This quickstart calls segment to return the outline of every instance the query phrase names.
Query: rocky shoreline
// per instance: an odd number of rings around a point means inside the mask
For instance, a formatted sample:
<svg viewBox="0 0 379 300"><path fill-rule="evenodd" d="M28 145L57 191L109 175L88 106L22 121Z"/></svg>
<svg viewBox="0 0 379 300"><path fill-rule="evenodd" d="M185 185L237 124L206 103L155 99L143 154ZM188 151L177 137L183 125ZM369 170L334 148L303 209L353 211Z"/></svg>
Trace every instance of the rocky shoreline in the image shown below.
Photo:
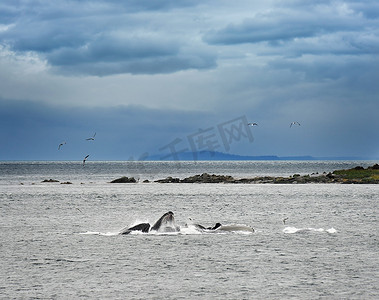
<svg viewBox="0 0 379 300"><path fill-rule="evenodd" d="M379 165L376 164L366 169L359 166L346 170L337 170L329 173L305 175L295 174L289 177L257 176L259 177L245 178L236 178L226 175L218 175L205 173L188 177L183 179L172 177L168 177L164 179L155 180L154 182L161 183L224 183L262 184L266 183L279 184L295 184L318 183L331 183L354 184L379 184ZM112 183L119 182L136 182L134 178L123 177L119 179L112 181ZM145 180L146 183L150 181Z"/></svg>
<svg viewBox="0 0 379 300"><path fill-rule="evenodd" d="M195 175L182 179L170 176L166 178L152 181L156 183L218 183L241 184L297 184L320 183L358 184L379 184L379 164L375 164L365 169L361 165L351 169L343 170L336 170L332 172L320 174L316 173L312 173L311 175L305 175L295 174L289 177L273 176L260 176L248 178L237 178L227 175L220 175L204 173L200 175ZM123 176L123 177L110 181L110 183L136 183L139 181L133 177L129 177ZM59 180L50 179L48 180L43 180L42 183L59 183ZM63 182L60 184L73 184L70 182ZM144 180L143 183L149 183L149 180Z"/></svg>

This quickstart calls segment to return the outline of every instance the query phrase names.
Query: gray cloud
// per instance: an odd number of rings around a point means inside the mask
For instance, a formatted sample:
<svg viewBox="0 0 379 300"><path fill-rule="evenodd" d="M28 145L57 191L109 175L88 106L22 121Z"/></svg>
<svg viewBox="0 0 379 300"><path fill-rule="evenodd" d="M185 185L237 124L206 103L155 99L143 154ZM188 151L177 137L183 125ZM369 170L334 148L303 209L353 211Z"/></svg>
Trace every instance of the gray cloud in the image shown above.
<svg viewBox="0 0 379 300"><path fill-rule="evenodd" d="M60 137L69 131L78 142L95 129L106 141L101 151L104 159L124 159L125 148L132 153L158 148L178 137L182 138L201 127L206 128L244 114L253 121L260 123L259 131L255 128L254 145L235 145L234 153L260 155L270 154L285 155L368 155L377 151L375 113L378 109L379 51L379 11L377 1L323 1L300 0L264 2L242 0L168 1L104 1L35 1L5 0L0 2L0 98L12 99L0 107L2 140L13 146L0 145L6 155L14 153L13 148L19 147L20 157L32 155L32 151L22 150L21 142L26 135L27 143L35 148L35 155L47 148L58 132ZM295 137L293 130L288 133L288 123L294 120L304 123ZM26 100L22 104L12 105L20 99ZM148 137L142 142L140 136Z"/></svg>
<svg viewBox="0 0 379 300"><path fill-rule="evenodd" d="M374 0L370 0L364 1L354 0L356 1L349 1L349 6L358 14L363 14L366 18L371 19L378 19L379 17L379 5L378 1Z"/></svg>
<svg viewBox="0 0 379 300"><path fill-rule="evenodd" d="M337 2L310 4L306 2L278 7L268 12L257 14L252 18L247 18L239 23L233 23L219 29L207 32L204 36L204 41L213 45L232 45L265 43L263 50L257 50L261 55L299 55L305 53L323 54L327 53L344 54L378 53L378 30L379 20L365 17L361 12L364 7L368 12L368 6L355 7L343 2Z"/></svg>
<svg viewBox="0 0 379 300"><path fill-rule="evenodd" d="M162 26L164 19L159 20L157 24L150 24L149 13L157 10L163 19L167 11L177 8L196 6L200 1L185 1L178 3L174 1L157 2L147 1L102 1L70 1L63 3L54 3L42 1L38 3L12 2L7 1L2 4L8 16L6 20L7 30L0 31L0 43L9 46L11 50L21 53L31 51L38 53L56 70L68 74L108 75L121 73L142 74L168 73L190 69L204 69L216 67L216 56L206 49L201 50L201 45L187 42L186 37L179 35L166 26ZM28 11L26 17L22 11Z"/></svg>
<svg viewBox="0 0 379 300"><path fill-rule="evenodd" d="M379 60L367 59L367 56L357 56L353 57L347 56L342 56L337 60L332 55L321 57L304 57L301 59L277 59L273 60L268 63L271 69L282 70L287 70L292 74L297 74L296 78L302 78L302 82L308 82L314 84L322 82L332 84L338 86L338 91L345 91L342 93L355 93L359 92L366 94L365 101L370 101L376 98L377 93L379 93L379 88L376 83L379 79ZM337 94L335 87L332 91ZM322 92L327 92L328 88ZM345 97L350 98L350 95Z"/></svg>
<svg viewBox="0 0 379 300"><path fill-rule="evenodd" d="M196 69L201 70L214 68L222 58L222 46L239 46L245 44L254 44L256 48L247 50L260 55L299 56L305 54L323 55L327 54L346 55L376 54L378 50L379 20L375 17L379 7L375 2L343 1L303 1L279 2L272 8L270 4L259 6L242 1L232 7L226 2L220 2L218 6L212 6L212 1L166 1L162 2L148 1L74 1L74 0L56 3L41 1L35 3L5 0L0 5L4 17L2 22L7 26L5 30L0 30L0 43L19 53L35 52L59 73L103 76L122 73L137 74L166 74L183 70ZM241 22L235 22L232 14L228 15L229 11L237 11L240 3ZM218 19L222 14L226 19L222 22Z"/></svg>
<svg viewBox="0 0 379 300"><path fill-rule="evenodd" d="M176 41L164 38L160 38L116 37L104 36L95 40L89 44L78 49L68 48L62 48L52 52L47 55L48 61L54 66L65 67L64 72L80 73L103 76L106 75L123 73L142 74L170 73L182 70L193 69L205 69L214 67L216 65L214 56L206 52L194 50L188 53L179 45Z"/></svg>
<svg viewBox="0 0 379 300"><path fill-rule="evenodd" d="M182 56L155 57L128 61L128 60L108 62L103 62L96 59L96 63L87 62L83 62L73 65L72 63L60 65L64 69L58 68L57 69L55 64L53 69L58 73L70 75L75 74L82 74L98 76L103 76L128 73L136 75L139 74L160 74L171 73L191 69L208 69L215 66L214 58L205 56L201 57L196 57Z"/></svg>

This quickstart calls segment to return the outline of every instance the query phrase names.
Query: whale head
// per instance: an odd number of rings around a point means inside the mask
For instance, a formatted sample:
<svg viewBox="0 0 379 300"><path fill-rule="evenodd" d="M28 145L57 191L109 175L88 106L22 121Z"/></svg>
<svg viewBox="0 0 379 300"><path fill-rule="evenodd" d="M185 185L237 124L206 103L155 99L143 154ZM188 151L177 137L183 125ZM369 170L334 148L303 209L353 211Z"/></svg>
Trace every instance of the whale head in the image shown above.
<svg viewBox="0 0 379 300"><path fill-rule="evenodd" d="M160 232L174 232L178 231L178 229L175 223L174 215L173 212L170 211L166 213L151 227L151 230L154 230Z"/></svg>

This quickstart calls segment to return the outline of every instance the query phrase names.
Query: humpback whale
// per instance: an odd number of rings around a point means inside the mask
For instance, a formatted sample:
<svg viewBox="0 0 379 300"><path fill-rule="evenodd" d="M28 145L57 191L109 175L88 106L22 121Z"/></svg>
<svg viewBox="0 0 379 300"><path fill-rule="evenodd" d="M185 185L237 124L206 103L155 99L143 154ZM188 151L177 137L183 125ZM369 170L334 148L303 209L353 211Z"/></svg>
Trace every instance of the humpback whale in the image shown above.
<svg viewBox="0 0 379 300"><path fill-rule="evenodd" d="M202 231L211 232L227 232L240 231L251 232L255 232L254 228L244 225L223 225L220 223L216 223L215 226L211 227L205 227L199 224L194 224L194 226L198 229Z"/></svg>
<svg viewBox="0 0 379 300"><path fill-rule="evenodd" d="M222 225L215 230L217 231L225 231L234 232L238 231L245 232L255 232L254 228L244 225Z"/></svg>
<svg viewBox="0 0 379 300"><path fill-rule="evenodd" d="M157 220L153 226L152 226L148 223L142 223L126 229L121 231L120 234L129 234L133 231L140 231L144 233L147 233L151 231L154 231L162 233L163 232L175 232L180 231L180 228L176 226L173 212L169 211L163 215Z"/></svg>
<svg viewBox="0 0 379 300"><path fill-rule="evenodd" d="M141 223L125 229L121 230L118 234L130 234L131 232L138 231L143 233L156 232L161 233L180 232L180 227L176 225L174 217L174 213L171 211L169 211L164 214L155 222L153 226L148 223ZM251 233L255 232L254 228L244 225L239 225L233 224L223 225L220 223L216 223L214 226L208 227L198 224L190 224L193 226L199 231L207 233L233 232L244 232Z"/></svg>

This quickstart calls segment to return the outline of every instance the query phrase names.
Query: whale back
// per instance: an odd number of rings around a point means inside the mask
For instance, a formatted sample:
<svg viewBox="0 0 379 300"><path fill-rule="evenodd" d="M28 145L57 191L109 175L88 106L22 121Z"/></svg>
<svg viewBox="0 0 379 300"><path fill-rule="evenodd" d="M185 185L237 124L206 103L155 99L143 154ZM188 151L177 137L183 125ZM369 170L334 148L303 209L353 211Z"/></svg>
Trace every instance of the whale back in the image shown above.
<svg viewBox="0 0 379 300"><path fill-rule="evenodd" d="M247 232L251 232L253 233L255 231L254 228L248 226L242 225L221 225L215 230L218 231L223 231L234 232L238 231Z"/></svg>

